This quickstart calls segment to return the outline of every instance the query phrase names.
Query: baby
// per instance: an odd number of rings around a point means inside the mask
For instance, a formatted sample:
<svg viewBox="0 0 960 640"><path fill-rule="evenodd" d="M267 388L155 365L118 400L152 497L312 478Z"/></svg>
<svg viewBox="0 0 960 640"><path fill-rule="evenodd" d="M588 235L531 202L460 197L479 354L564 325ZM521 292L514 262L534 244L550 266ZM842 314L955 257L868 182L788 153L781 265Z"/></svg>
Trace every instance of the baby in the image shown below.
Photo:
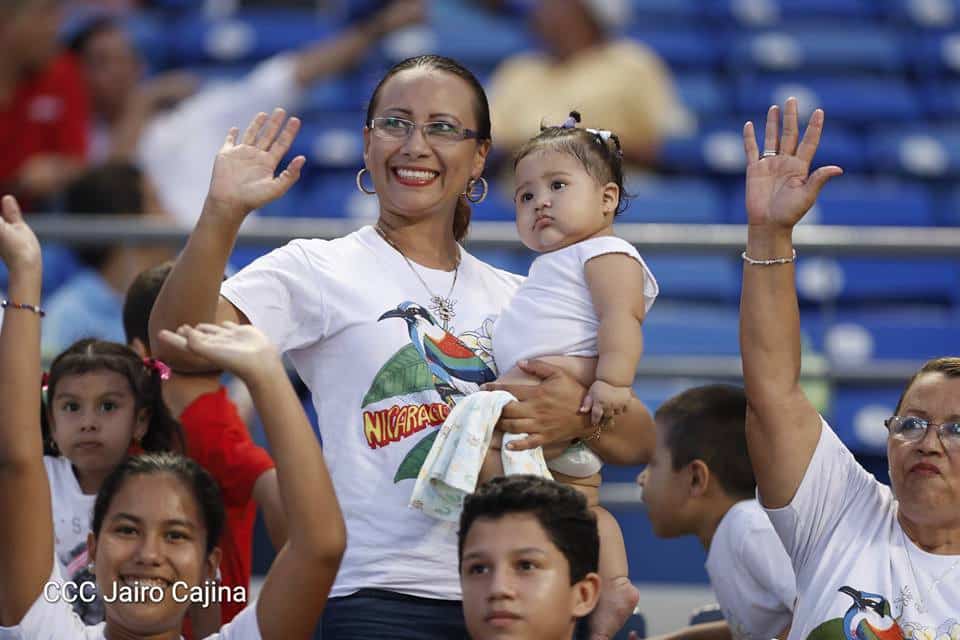
<svg viewBox="0 0 960 640"><path fill-rule="evenodd" d="M632 397L632 385L642 350L641 323L659 291L656 281L633 245L613 235L613 218L622 211L624 202L622 156L618 138L610 132L579 128L580 115L574 111L563 125L545 128L519 150L515 158L517 226L522 243L539 254L531 267L529 275L501 314L494 328L493 349L501 383L539 383L515 365L533 357L564 369L589 388L580 411L591 413L596 438L617 415L624 413ZM604 581L600 601L592 619L592 638L612 636L631 613L638 595L627 577L627 559L620 528L611 514L598 505L601 460L581 442L547 463L556 480L573 485L585 493L598 519L601 543L599 572ZM497 456L489 456L480 480L499 471Z"/></svg>

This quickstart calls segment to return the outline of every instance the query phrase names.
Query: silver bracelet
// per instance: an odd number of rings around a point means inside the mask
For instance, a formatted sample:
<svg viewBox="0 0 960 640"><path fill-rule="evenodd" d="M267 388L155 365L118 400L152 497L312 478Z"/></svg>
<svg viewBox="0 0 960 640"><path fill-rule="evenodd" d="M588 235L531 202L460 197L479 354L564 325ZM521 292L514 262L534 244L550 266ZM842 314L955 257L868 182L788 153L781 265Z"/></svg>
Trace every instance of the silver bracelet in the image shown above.
<svg viewBox="0 0 960 640"><path fill-rule="evenodd" d="M797 253L796 249L792 249L792 256L788 258L778 258L759 260L751 258L747 255L746 251L742 252L741 257L743 261L750 265L761 266L781 265L795 262L797 259Z"/></svg>

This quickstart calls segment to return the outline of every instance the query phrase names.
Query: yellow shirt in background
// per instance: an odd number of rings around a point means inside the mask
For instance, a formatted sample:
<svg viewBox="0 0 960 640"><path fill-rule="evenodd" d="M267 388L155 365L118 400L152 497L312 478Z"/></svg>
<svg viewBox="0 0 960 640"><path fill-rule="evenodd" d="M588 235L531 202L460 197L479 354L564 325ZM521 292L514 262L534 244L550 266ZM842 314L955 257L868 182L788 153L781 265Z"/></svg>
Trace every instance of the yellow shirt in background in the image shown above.
<svg viewBox="0 0 960 640"><path fill-rule="evenodd" d="M584 119L580 126L610 130L617 134L627 155L637 155L637 150L651 147L655 149L683 110L677 99L669 70L660 58L646 46L629 39L599 45L563 62L557 62L543 54L520 54L506 60L496 69L489 85L493 140L496 147L512 151L539 132L540 124L557 125L565 120L571 110L578 110Z"/></svg>

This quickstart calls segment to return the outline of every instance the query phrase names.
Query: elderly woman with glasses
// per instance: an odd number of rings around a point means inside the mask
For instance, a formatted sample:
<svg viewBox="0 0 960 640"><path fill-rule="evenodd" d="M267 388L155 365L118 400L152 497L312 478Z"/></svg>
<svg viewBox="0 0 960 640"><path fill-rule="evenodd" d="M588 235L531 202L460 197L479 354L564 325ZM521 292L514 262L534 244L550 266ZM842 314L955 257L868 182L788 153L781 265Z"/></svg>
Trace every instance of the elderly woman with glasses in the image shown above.
<svg viewBox="0 0 960 640"><path fill-rule="evenodd" d="M840 167L828 166L809 172L820 137L825 115L815 110L800 141L796 99L790 98L784 106L782 135L778 106L768 111L763 152L759 153L752 123L744 127L748 227L741 309L741 346L748 405L747 437L760 497L792 561L797 575L798 601L790 639L955 638L960 634L960 392L960 358L943 358L927 362L906 386L894 416L885 421L889 434L887 445L892 489L878 482L860 466L808 400L799 386L800 358L799 316L795 289L792 232L829 178L842 174Z"/></svg>
<svg viewBox="0 0 960 640"><path fill-rule="evenodd" d="M342 640L386 637L408 639L465 637L458 570L455 524L433 519L407 507L416 476L441 424L456 400L496 377L491 352L491 322L519 285L522 278L487 265L460 247L471 217L470 202L479 203L488 189L482 175L491 140L489 109L482 86L468 70L447 57L423 56L398 63L383 78L372 95L363 129L365 167L357 175L357 187L379 201L378 222L336 240L297 240L263 257L221 285L221 275L245 214L281 196L296 180L305 160L298 156L276 177L275 170L294 138L300 122L278 110L271 117L261 113L242 136L231 130L218 157L203 214L158 299L151 318L151 335L189 323L229 320L256 325L285 351L313 394L326 457L347 524L349 543L322 625L322 636ZM543 382L515 392L520 401L506 406L499 426L504 431L530 434L522 446L552 445L554 455L592 431L588 416L577 412L586 390L570 376L541 362L527 368ZM645 408L634 399L630 412L602 437L588 443L604 461L627 464L641 462L651 446L652 422ZM155 349L176 368L205 368L151 339Z"/></svg>

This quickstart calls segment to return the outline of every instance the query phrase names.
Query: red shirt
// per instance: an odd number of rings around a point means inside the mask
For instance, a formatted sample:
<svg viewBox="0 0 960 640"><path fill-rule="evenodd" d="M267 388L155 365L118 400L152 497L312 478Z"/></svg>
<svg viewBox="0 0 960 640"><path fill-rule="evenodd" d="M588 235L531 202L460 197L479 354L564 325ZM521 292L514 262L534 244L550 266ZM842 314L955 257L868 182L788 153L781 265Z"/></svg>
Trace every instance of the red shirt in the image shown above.
<svg viewBox="0 0 960 640"><path fill-rule="evenodd" d="M249 588L252 563L252 539L257 506L252 497L254 484L261 475L274 467L274 462L267 452L253 442L245 424L222 386L217 392L202 395L186 408L180 418L186 440L187 454L208 471L218 483L222 492L226 510L225 528L219 544L222 552L220 567L223 585ZM222 623L226 623L244 608L244 603L221 602Z"/></svg>
<svg viewBox="0 0 960 640"><path fill-rule="evenodd" d="M0 103L0 174L0 183L11 181L29 157L44 154L61 154L84 160L87 151L90 110L88 93L79 64L71 54L63 53L51 61L44 69L21 80L16 87L11 102Z"/></svg>

